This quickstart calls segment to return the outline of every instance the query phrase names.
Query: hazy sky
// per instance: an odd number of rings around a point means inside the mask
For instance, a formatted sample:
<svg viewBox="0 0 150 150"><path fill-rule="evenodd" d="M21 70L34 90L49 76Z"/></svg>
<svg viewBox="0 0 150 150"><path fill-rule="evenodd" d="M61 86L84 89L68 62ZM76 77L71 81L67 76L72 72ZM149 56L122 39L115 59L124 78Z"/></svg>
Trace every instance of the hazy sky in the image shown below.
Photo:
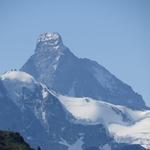
<svg viewBox="0 0 150 150"><path fill-rule="evenodd" d="M141 94L150 106L150 0L76 0L0 0L0 71L1 73L12 68L17 68L18 70L33 53L35 48L36 40L40 33L50 31L48 32L56 31L61 34L64 42L78 57L87 57L95 60L105 67L120 79L132 86L134 90Z"/></svg>

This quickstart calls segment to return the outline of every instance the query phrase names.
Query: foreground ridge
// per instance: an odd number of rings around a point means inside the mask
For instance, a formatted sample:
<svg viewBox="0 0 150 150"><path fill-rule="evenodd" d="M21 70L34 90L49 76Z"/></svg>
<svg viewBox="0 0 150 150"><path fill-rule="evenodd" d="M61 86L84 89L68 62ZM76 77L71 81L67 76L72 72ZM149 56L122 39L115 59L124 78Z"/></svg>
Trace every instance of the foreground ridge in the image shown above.
<svg viewBox="0 0 150 150"><path fill-rule="evenodd" d="M0 129L0 150L35 150L31 148L24 140L20 135L20 134L16 132L6 131L1 131Z"/></svg>
<svg viewBox="0 0 150 150"><path fill-rule="evenodd" d="M129 150L145 150L138 142L135 144L131 144L132 142L121 143L116 142L114 138L111 133L112 130L109 131L109 128L112 123L116 125L120 124L125 125L131 125L140 120L144 118L148 117L148 112L143 111L141 112L130 109L122 106L118 106L104 102L91 99L92 98L78 98L68 97L57 94L53 91L49 90L45 85L37 81L30 75L24 72L16 71L11 71L4 74L0 77L0 129L7 130L7 129L19 132L25 139L25 140L35 148L39 146L44 150L51 148L53 150L69 150L75 149L82 150L93 150L93 148L103 150L109 149L114 150L124 150L125 148ZM82 112L83 103L86 110Z"/></svg>

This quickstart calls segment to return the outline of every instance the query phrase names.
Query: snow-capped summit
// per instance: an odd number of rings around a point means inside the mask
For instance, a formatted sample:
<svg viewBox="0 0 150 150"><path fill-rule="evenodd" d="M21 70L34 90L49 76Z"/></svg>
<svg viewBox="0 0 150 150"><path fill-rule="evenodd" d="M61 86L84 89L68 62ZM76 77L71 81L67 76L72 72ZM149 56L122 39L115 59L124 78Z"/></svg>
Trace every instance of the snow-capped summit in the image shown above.
<svg viewBox="0 0 150 150"><path fill-rule="evenodd" d="M37 40L37 47L35 51L36 52L37 52L42 49L40 49L41 45L43 47L47 46L51 49L57 49L61 47L62 46L63 46L62 38L61 37L59 33L55 32L44 32L46 33L42 33Z"/></svg>
<svg viewBox="0 0 150 150"><path fill-rule="evenodd" d="M52 41L52 40L55 41L61 41L61 37L59 33L55 32L44 32L46 33L42 33L39 38L38 41L39 42Z"/></svg>
<svg viewBox="0 0 150 150"><path fill-rule="evenodd" d="M21 70L26 72L30 74L36 78L39 81L45 84L50 88L60 94L78 97L92 97L90 98L106 101L110 103L117 104L129 107L135 109L146 109L145 103L143 99L140 95L133 91L131 87L123 82L117 78L106 69L100 65L96 62L88 59L79 58L74 55L62 42L61 37L58 33L43 33L40 37L36 46L35 52L23 66Z"/></svg>

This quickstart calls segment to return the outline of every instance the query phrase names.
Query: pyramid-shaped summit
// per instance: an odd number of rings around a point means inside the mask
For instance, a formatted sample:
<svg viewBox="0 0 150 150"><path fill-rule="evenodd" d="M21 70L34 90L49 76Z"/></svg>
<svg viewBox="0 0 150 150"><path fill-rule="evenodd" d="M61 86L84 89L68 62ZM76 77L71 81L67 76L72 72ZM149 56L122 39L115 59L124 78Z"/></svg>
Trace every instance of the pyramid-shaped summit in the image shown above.
<svg viewBox="0 0 150 150"><path fill-rule="evenodd" d="M38 41L39 42L52 41L61 41L61 37L59 33L55 32L47 32L43 33L39 36Z"/></svg>
<svg viewBox="0 0 150 150"><path fill-rule="evenodd" d="M43 43L48 44L52 46L62 45L63 44L62 41L60 34L56 32L48 33L50 32L44 32L46 33L42 33L39 37L37 41L37 43Z"/></svg>
<svg viewBox="0 0 150 150"><path fill-rule="evenodd" d="M106 69L100 65L96 62L89 59L76 57L63 43L60 34L56 32L52 33L44 33L40 35L37 41L35 52L23 66L21 70L26 72L32 75L39 81L45 84L51 89L61 94L66 95L78 97L89 97L100 100L106 101L111 103L120 105L127 106L134 109L146 109L145 103L141 96L132 90L132 88L117 78Z"/></svg>
<svg viewBox="0 0 150 150"><path fill-rule="evenodd" d="M44 32L46 33L42 33L37 40L37 44L36 47L35 52L39 52L45 47L49 47L49 49L45 48L48 50L51 48L52 49L58 49L58 48L63 46L62 38L61 38L60 34L56 32L51 32L53 33L49 32Z"/></svg>

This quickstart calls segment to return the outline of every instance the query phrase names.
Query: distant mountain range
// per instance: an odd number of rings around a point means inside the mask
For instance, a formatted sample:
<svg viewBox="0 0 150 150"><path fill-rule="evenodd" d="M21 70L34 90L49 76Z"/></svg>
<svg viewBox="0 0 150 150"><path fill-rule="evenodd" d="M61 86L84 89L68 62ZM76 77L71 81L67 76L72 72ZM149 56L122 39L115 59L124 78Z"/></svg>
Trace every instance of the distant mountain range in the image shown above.
<svg viewBox="0 0 150 150"><path fill-rule="evenodd" d="M32 147L40 146L42 150L144 150L150 148L150 134L149 130L150 116L150 110L145 104L141 96L134 92L132 88L118 79L103 67L91 60L77 58L63 43L61 37L58 33L45 33L39 36L37 43L35 53L19 71L10 71L5 73L0 76L0 130L7 130L19 132Z"/></svg>

